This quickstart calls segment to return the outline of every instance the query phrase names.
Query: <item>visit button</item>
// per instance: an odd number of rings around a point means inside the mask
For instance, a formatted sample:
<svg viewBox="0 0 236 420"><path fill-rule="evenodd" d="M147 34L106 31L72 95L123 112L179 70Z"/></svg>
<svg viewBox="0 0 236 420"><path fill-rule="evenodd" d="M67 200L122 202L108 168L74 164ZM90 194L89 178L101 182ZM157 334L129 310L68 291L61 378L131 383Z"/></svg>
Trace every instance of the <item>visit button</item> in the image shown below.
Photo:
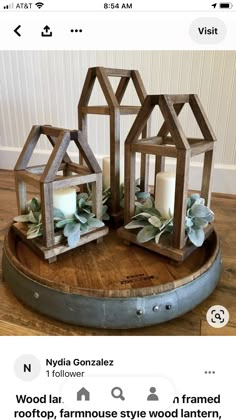
<svg viewBox="0 0 236 420"><path fill-rule="evenodd" d="M193 40L198 43L203 44L216 44L224 40L227 30L225 24L221 19L215 18L199 18L194 20L190 26L190 35Z"/></svg>

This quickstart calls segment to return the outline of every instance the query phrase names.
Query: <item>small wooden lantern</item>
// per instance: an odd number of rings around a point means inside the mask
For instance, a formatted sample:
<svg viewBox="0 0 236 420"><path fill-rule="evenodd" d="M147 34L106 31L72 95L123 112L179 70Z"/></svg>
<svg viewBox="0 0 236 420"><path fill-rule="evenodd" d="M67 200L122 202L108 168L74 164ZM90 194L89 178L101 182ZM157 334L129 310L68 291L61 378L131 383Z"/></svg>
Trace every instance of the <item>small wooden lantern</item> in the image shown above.
<svg viewBox="0 0 236 420"><path fill-rule="evenodd" d="M87 134L87 114L105 115L109 116L110 124L110 183L112 200L110 206L110 213L112 221L117 222L123 218L123 209L120 208L120 117L123 115L134 115L139 112L140 106L121 105L121 103L126 91L129 82L132 81L140 103L143 104L146 94L145 88L139 73L137 70L116 69L100 67L89 68L84 84L78 106L79 129ZM89 105L89 101L91 96L96 79L98 80L108 105L102 106L97 105L93 106ZM141 163L141 177L145 184L146 179L145 171L147 167L147 162L142 160ZM115 93L109 79L110 77L121 78ZM143 136L146 137L146 128L144 125L143 132ZM144 189L147 187L147 183L141 187Z"/></svg>
<svg viewBox="0 0 236 420"><path fill-rule="evenodd" d="M145 100L127 137L125 144L125 224L129 223L135 211L135 161L136 153L155 156L155 180L156 174L164 170L164 161L165 157L169 157L176 158L176 178L175 193L174 216L174 227L172 243L162 240L157 244L151 241L147 243L141 244L137 242L135 234L123 228L119 230L119 235L129 241L166 256L178 261L182 261L195 249L194 245L189 244L185 245L185 224L190 158L204 152L204 160L201 191L201 195L205 200L207 206L210 206L213 148L214 148L215 136L197 95L193 94L187 95L148 95ZM189 103L204 139L188 138L186 137L179 121L178 116L182 109L185 103ZM159 107L164 118L164 122L156 137L141 139L139 138L156 104ZM205 238L212 232L213 226L209 225L205 232Z"/></svg>
<svg viewBox="0 0 236 420"><path fill-rule="evenodd" d="M102 174L101 169L87 142L84 139L82 132L67 130L44 125L45 126L33 126L17 162L15 166L15 176L17 200L19 214L25 214L27 211L27 192L26 185L28 184L39 189L41 206L43 234L42 238L30 239L26 239L26 232L21 224L15 223L13 227L21 237L29 245L41 256L51 262L55 260L56 256L72 249L61 241L54 232L53 207L53 190L90 183L92 184L92 200L93 204L92 209L98 219L102 218ZM41 134L46 135L54 149L46 165L27 167ZM82 235L77 247L96 239L100 238L108 233L108 227L104 227L92 229ZM71 161L70 157L67 153L67 148L72 140L75 144L86 165L80 165ZM58 174L58 171L62 171L63 175Z"/></svg>

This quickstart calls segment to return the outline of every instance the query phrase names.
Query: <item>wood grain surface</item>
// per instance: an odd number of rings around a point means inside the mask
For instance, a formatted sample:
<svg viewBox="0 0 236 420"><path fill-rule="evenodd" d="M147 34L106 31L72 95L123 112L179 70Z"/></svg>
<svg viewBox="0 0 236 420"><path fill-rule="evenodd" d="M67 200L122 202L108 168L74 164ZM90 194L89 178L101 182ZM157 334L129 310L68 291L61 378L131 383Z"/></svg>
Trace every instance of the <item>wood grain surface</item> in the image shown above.
<svg viewBox="0 0 236 420"><path fill-rule="evenodd" d="M213 195L211 207L215 213L216 221L216 229L220 237L223 261L223 270L220 282L214 293L206 300L192 311L179 318L166 323L146 328L131 330L103 330L92 328L88 328L73 326L59 322L38 314L32 311L17 300L12 293L7 284L2 281L2 270L0 266L0 335L79 335L83 336L88 335L188 335L236 335L236 238L235 228L236 214L236 196L224 196L219 194ZM3 241L9 226L12 222L12 218L17 214L17 208L13 172L7 171L0 171L0 253L1 255ZM206 322L206 313L209 307L216 304L220 304L226 306L230 313L230 321L228 325L222 329L215 329L209 326ZM115 269L116 261L110 260L112 273ZM128 250L127 254L132 251L133 245ZM149 270L148 266L145 270ZM176 270L176 266L172 269Z"/></svg>
<svg viewBox="0 0 236 420"><path fill-rule="evenodd" d="M218 241L214 232L205 243L203 247L199 248L187 259L182 264L174 265L171 260L137 246L128 247L118 236L115 230L111 231L101 243L92 242L77 249L71 250L65 255L59 256L56 262L50 264L39 256L22 239L22 235L18 235L19 229L15 230L14 225L5 239L5 250L9 259L17 269L28 277L54 290L59 290L68 293L76 293L80 295L98 297L125 297L148 296L177 288L192 281L208 270L218 253Z"/></svg>

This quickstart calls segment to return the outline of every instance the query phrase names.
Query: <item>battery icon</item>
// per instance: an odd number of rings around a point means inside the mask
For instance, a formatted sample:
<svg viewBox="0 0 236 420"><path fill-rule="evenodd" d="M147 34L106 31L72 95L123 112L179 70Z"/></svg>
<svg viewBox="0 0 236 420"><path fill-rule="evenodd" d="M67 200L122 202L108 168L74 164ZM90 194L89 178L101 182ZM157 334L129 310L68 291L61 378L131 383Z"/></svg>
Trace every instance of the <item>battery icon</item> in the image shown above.
<svg viewBox="0 0 236 420"><path fill-rule="evenodd" d="M219 7L223 9L230 9L234 6L233 5L232 3L228 3L224 2L225 3L219 3Z"/></svg>

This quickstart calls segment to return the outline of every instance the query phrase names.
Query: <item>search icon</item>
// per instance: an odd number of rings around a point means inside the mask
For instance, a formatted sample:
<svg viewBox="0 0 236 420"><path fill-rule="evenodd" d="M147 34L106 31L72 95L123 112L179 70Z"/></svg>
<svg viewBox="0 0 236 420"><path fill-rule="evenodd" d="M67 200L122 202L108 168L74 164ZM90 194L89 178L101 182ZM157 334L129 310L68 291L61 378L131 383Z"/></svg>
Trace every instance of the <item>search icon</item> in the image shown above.
<svg viewBox="0 0 236 420"><path fill-rule="evenodd" d="M122 389L119 387L114 387L111 391L111 396L112 394L113 398L119 398L123 401L126 399L124 398Z"/></svg>

